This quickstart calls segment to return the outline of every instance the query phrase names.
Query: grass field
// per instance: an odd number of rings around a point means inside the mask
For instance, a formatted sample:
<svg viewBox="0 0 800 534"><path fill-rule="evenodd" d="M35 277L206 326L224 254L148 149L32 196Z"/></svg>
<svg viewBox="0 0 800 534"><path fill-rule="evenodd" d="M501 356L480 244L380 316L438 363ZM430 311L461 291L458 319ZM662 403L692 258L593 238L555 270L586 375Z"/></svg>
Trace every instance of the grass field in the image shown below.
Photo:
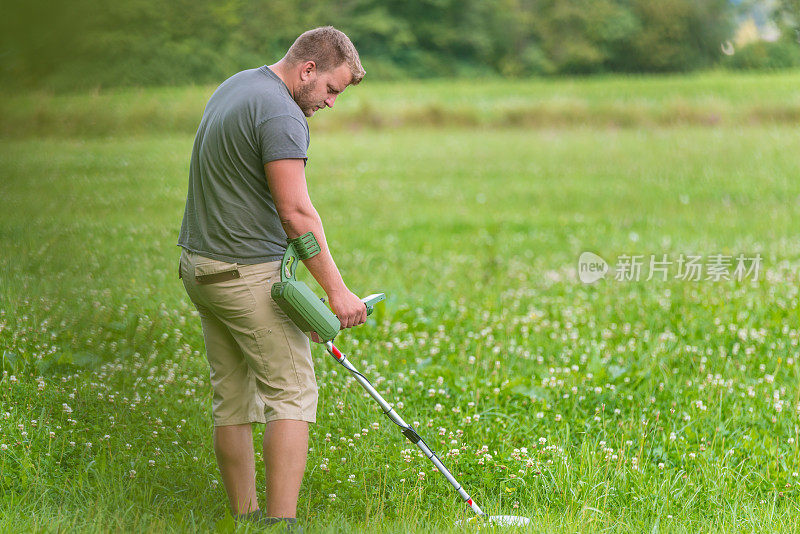
<svg viewBox="0 0 800 534"><path fill-rule="evenodd" d="M690 75L604 76L585 78L555 78L509 81L495 79L477 80L436 80L401 83L372 82L368 75L363 84L346 92L336 102L336 113L321 114L312 121L315 131L375 129L410 127L570 128L587 126L604 128L696 125L745 126L756 124L779 124L796 125L800 120L800 70L756 74L744 72L707 72ZM0 135L18 138L22 136L93 137L113 135L150 135L155 131L166 133L194 133L204 106L215 87L198 86L184 88L134 89L74 94L31 93L22 95L8 95L0 100Z"/></svg>
<svg viewBox="0 0 800 534"><path fill-rule="evenodd" d="M492 82L487 88L439 85L358 87L341 97L341 108L312 119L312 144L307 172L311 195L324 220L329 244L349 286L361 294L384 290L389 298L367 325L342 334L338 344L432 446L485 511L533 517L531 532L800 532L800 316L798 312L800 130L796 120L649 121L609 124L589 113L630 102L671 102L679 91L699 110L705 101L718 102L724 117L745 117L759 106L792 110L800 104L796 73L761 77L713 75L643 79L561 80L558 88L589 104L583 122L513 123L430 120L397 128L370 120L347 127L362 105L355 97L363 89L375 113L471 106L479 114L555 99L545 82ZM3 116L0 144L0 352L4 374L0 380L0 532L233 531L211 444L211 394L199 321L177 277L177 236L184 204L193 131L210 88L187 88L62 97L17 97L14 114ZM320 403L299 510L308 532L444 532L468 512L453 491L334 361L316 348ZM578 280L578 255L590 250L614 265L622 255L690 255L761 256L760 272L740 280L679 280L672 264L668 280L616 281L613 273L591 286ZM64 100L78 126L46 127ZM119 117L143 117L126 126ZM128 106L125 112L97 101ZM350 118L337 126L336 112Z"/></svg>

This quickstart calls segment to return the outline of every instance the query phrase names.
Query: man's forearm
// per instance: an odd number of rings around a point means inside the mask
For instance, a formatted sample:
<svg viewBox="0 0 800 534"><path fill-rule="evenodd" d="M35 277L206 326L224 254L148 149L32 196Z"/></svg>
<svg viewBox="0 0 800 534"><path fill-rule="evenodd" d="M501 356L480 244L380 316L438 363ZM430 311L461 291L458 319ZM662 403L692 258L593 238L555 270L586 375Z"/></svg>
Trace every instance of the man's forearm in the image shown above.
<svg viewBox="0 0 800 534"><path fill-rule="evenodd" d="M323 289L329 296L334 293L348 290L328 248L321 220L317 212L313 211L309 213L296 212L281 220L283 227L290 239L295 238L309 231L313 233L321 249L320 253L311 258L303 261L305 265Z"/></svg>

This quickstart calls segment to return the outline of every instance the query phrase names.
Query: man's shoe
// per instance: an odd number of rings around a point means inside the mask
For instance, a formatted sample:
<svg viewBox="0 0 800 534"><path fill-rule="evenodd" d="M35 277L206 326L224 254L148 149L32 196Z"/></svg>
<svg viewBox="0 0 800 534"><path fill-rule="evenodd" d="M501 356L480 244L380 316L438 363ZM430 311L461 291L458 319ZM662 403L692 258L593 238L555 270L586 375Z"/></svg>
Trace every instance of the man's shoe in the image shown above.
<svg viewBox="0 0 800 534"><path fill-rule="evenodd" d="M263 515L261 508L257 509L257 510L242 514L233 514L233 518L236 525L244 522L253 523L258 523L262 519Z"/></svg>
<svg viewBox="0 0 800 534"><path fill-rule="evenodd" d="M285 518L262 516L257 520L257 525L264 527L275 527L281 524L283 528L277 530L294 534L303 534L304 530L300 524L298 523L296 518Z"/></svg>
<svg viewBox="0 0 800 534"><path fill-rule="evenodd" d="M257 510L243 514L234 514L233 516L236 526L244 522L252 524L256 526L269 528L283 525L282 531L294 534L303 534L304 530L298 522L296 518L288 518L270 517L263 514L260 508Z"/></svg>

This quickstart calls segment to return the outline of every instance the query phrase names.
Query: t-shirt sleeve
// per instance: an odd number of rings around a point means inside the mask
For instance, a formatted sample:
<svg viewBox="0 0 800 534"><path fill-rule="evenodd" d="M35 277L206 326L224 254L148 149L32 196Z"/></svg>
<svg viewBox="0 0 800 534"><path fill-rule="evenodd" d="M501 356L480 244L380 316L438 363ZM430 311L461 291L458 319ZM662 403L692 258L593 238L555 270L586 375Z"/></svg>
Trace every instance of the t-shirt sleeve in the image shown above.
<svg viewBox="0 0 800 534"><path fill-rule="evenodd" d="M279 159L298 158L307 159L308 140L307 125L302 124L300 120L289 115L284 115L267 119L258 125L257 130L261 145L262 164Z"/></svg>

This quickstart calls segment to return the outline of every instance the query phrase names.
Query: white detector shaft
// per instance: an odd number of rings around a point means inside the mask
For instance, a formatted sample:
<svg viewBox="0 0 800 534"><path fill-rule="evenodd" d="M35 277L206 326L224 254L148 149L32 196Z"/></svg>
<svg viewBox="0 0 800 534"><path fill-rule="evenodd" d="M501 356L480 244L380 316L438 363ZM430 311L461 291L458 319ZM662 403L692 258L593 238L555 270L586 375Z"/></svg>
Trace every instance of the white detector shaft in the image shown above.
<svg viewBox="0 0 800 534"><path fill-rule="evenodd" d="M480 516L487 516L463 488L435 454L418 434L413 427L405 422L375 389L365 377L355 369L343 353L333 345L332 341L327 341L325 345L328 353L350 372L359 383L378 403L386 416L401 429L402 433L413 443L417 446L442 474L474 512Z"/></svg>

